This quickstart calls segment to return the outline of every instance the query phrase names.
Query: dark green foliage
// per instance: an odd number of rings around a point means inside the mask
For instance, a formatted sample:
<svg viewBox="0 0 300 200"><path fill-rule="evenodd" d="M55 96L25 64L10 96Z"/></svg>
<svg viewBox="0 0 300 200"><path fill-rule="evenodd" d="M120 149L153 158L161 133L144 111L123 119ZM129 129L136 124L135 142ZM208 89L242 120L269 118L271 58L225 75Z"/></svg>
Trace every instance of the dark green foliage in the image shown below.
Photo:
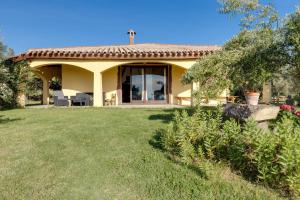
<svg viewBox="0 0 300 200"><path fill-rule="evenodd" d="M279 72L282 67L287 63L287 53L284 48L283 42L279 36L279 32L267 29L263 29L261 30L243 31L224 45L224 51L229 52L227 53L232 59L228 63L230 70L230 78L235 86L240 86L245 90L256 91L260 90L264 82L270 80L274 74Z"/></svg>
<svg viewBox="0 0 300 200"><path fill-rule="evenodd" d="M241 21L242 31L226 43L221 50L211 55L206 56L202 58L190 69L187 72L183 78L183 83L197 83L198 85L195 92L198 102L205 97L214 97L218 96L220 92L232 85L237 88L240 88L244 91L260 91L264 83L270 80L274 74L279 72L281 68L288 63L288 54L285 47L283 38L280 29L273 29L274 23L278 21L278 14L273 6L261 4L258 0L248 0L244 1L236 0L220 0L221 6L221 13L237 15L242 15Z"/></svg>
<svg viewBox="0 0 300 200"><path fill-rule="evenodd" d="M289 119L293 121L294 125L299 126L300 126L300 117L297 117L296 115L289 111L285 110L280 110L276 119L277 123L279 121L281 121L285 118Z"/></svg>
<svg viewBox="0 0 300 200"><path fill-rule="evenodd" d="M29 66L27 62L28 61L24 61L14 62L11 60L5 60L0 63L0 107L16 107L17 105L17 100L18 94L23 93L26 91L26 84L28 81Z"/></svg>
<svg viewBox="0 0 300 200"><path fill-rule="evenodd" d="M292 63L295 67L300 68L300 8L298 8L295 13L291 14L286 20L285 24L283 28L285 36L285 41L288 47L291 51L292 61Z"/></svg>
<svg viewBox="0 0 300 200"><path fill-rule="evenodd" d="M290 61L289 63L291 67L291 72L293 79L292 79L296 88L297 88L299 92L300 84L300 8L298 8L295 13L291 14L286 20L284 25L283 30L287 51L291 52L290 53Z"/></svg>
<svg viewBox="0 0 300 200"><path fill-rule="evenodd" d="M36 100L40 100L42 96L43 83L41 79L38 77L32 72L30 72L29 75L28 81L26 89L26 93L29 99Z"/></svg>
<svg viewBox="0 0 300 200"><path fill-rule="evenodd" d="M174 155L181 157L185 163L191 163L195 162L204 158L210 158L214 157L215 146L217 137L213 135L217 134L220 127L221 121L221 112L218 110L207 110L203 111L197 108L195 112L190 116L186 110L181 112L177 111L175 113L174 121L172 121L168 129L163 132L162 136L162 140L164 149L170 152Z"/></svg>
<svg viewBox="0 0 300 200"><path fill-rule="evenodd" d="M187 72L183 78L183 83L190 83L194 82L198 84L196 91L196 99L201 99L206 96L209 97L215 97L222 91L233 83L233 86L240 88L245 91L259 91L262 89L263 83L271 79L274 75L279 73L283 66L285 66L288 61L288 55L284 45L284 42L280 36L280 32L268 29L261 29L257 30L246 30L241 32L226 43L222 49L214 54L205 57L197 61L197 63L190 69Z"/></svg>
<svg viewBox="0 0 300 200"><path fill-rule="evenodd" d="M273 130L266 132L259 128L254 120L248 120L242 127L233 119L222 121L220 108L214 111L197 108L195 112L190 115L185 111L177 112L174 119L169 128L163 131L160 136L163 148L184 163L198 165L205 159L214 160L222 160L228 162L232 168L244 175L247 179L260 182L285 192L285 193L295 197L299 195L300 181L300 126L294 119L287 115L284 115L278 118Z"/></svg>

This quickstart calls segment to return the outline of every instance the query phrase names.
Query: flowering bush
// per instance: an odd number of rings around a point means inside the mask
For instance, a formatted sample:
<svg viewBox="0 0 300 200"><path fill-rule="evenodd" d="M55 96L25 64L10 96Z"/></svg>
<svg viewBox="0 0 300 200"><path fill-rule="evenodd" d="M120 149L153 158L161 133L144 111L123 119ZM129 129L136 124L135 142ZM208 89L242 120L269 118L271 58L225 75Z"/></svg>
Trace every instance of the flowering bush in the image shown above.
<svg viewBox="0 0 300 200"><path fill-rule="evenodd" d="M290 105L284 104L282 105L280 105L280 109L282 110L286 110L292 112L296 111L295 110L295 107Z"/></svg>
<svg viewBox="0 0 300 200"><path fill-rule="evenodd" d="M296 111L296 108L293 106L285 104L284 104L280 106L280 110L287 111L288 111L292 113L298 117L300 117L300 111Z"/></svg>

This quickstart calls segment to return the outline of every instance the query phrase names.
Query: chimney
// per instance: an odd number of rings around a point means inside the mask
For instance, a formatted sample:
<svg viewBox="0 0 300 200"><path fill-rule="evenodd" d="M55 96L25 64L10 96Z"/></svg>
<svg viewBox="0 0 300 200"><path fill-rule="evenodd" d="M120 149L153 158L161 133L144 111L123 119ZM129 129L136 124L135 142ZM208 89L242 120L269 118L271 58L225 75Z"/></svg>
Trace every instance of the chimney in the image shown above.
<svg viewBox="0 0 300 200"><path fill-rule="evenodd" d="M129 44L132 45L134 44L134 37L136 34L136 32L134 30L130 29L129 29L127 33L129 36Z"/></svg>

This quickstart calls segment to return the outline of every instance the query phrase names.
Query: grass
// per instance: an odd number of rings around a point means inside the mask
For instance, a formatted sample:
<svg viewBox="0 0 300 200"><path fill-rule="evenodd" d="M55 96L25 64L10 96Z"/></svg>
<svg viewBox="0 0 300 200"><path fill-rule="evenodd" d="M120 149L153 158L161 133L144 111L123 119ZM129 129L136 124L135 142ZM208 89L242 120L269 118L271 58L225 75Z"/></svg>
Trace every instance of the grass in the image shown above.
<svg viewBox="0 0 300 200"><path fill-rule="evenodd" d="M54 109L31 109L0 111L0 199L120 199L223 199L280 199L276 193L269 189L249 182L231 172L227 167L221 164L207 163L205 168L201 171L175 163L167 158L163 152L148 143L155 133L156 129L165 127L172 116L174 110L148 109L98 109L94 108L82 109Z"/></svg>

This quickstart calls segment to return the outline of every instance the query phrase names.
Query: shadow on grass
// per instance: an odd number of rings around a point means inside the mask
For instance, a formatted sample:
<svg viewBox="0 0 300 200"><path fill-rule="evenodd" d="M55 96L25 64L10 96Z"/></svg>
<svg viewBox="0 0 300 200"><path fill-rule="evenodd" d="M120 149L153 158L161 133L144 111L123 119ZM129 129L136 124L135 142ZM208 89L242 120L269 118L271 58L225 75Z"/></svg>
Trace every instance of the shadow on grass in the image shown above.
<svg viewBox="0 0 300 200"><path fill-rule="evenodd" d="M180 160L178 155L167 152L163 144L163 135L165 130L163 129L158 129L160 130L156 130L155 134L153 136L149 141L149 144L155 149L157 149L165 153L165 157L169 160L183 167L187 167L187 168L195 173L202 178L207 179L208 179L207 173L197 165L197 163L186 164L181 161Z"/></svg>
<svg viewBox="0 0 300 200"><path fill-rule="evenodd" d="M10 118L5 118L4 115L0 115L0 124L5 124L11 122L18 121L22 119L20 118L12 118L14 119Z"/></svg>
<svg viewBox="0 0 300 200"><path fill-rule="evenodd" d="M164 109L163 112L165 112L161 114L157 114L151 115L149 116L149 120L159 120L163 122L164 123L170 123L174 116L175 111L179 111L186 110L189 112L187 113L191 113L193 112L193 108L174 108L170 109Z"/></svg>

